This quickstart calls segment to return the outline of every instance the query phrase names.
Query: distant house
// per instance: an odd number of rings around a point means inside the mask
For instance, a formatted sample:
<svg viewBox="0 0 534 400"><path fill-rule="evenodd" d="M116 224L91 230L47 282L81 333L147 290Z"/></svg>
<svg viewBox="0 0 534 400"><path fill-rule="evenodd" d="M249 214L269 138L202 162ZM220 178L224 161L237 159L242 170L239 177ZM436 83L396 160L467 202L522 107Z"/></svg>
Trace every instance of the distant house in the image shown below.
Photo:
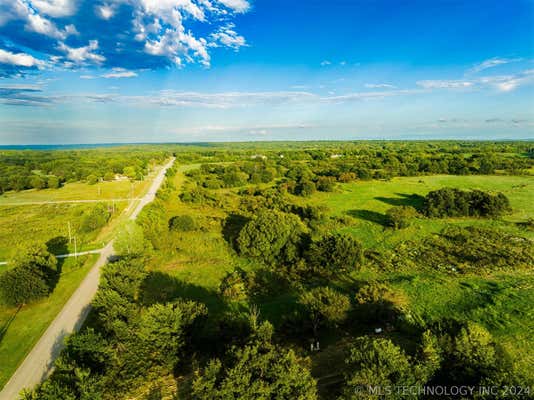
<svg viewBox="0 0 534 400"><path fill-rule="evenodd" d="M335 159L343 157L343 155L341 154L332 154L330 157L330 158Z"/></svg>
<svg viewBox="0 0 534 400"><path fill-rule="evenodd" d="M254 159L260 159L264 160L267 159L267 156L259 154L255 154L257 155L253 155L249 158Z"/></svg>

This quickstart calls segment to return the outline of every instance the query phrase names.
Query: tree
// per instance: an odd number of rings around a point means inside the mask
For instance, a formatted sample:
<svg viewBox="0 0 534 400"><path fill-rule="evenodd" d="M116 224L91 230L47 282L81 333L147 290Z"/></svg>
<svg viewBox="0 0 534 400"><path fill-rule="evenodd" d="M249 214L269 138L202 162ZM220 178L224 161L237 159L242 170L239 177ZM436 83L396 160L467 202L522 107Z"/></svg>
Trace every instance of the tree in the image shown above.
<svg viewBox="0 0 534 400"><path fill-rule="evenodd" d="M232 348L224 361L217 359L211 360L204 369L196 372L196 377L193 383L191 396L192 400L226 400L230 399L249 400L266 400L270 399L285 400L313 400L317 399L316 381L312 378L309 368L304 366L302 360L297 357L294 352L275 346L266 340L258 340L250 343L241 348ZM259 330L264 331L263 326Z"/></svg>
<svg viewBox="0 0 534 400"><path fill-rule="evenodd" d="M417 211L414 207L410 206L397 206L389 209L386 213L387 221L388 225L396 229L402 229L408 227L410 224L410 220L417 215Z"/></svg>
<svg viewBox="0 0 534 400"><path fill-rule="evenodd" d="M372 387L383 388L397 386L411 386L417 383L417 378L412 369L411 359L397 346L387 339L381 338L360 337L356 339L346 360L345 387L342 399L380 399L380 395L360 390ZM394 389L387 399L396 399L405 398L403 394Z"/></svg>
<svg viewBox="0 0 534 400"><path fill-rule="evenodd" d="M47 187L53 189L59 188L60 186L60 181L58 177L53 175L52 175L48 177L47 182Z"/></svg>
<svg viewBox="0 0 534 400"><path fill-rule="evenodd" d="M319 327L323 325L334 326L343 322L346 318L351 306L348 296L342 294L328 287L321 287L312 289L302 294L299 299L299 303L303 306L307 313L312 325L314 336L317 337Z"/></svg>
<svg viewBox="0 0 534 400"><path fill-rule="evenodd" d="M14 305L22 305L46 296L52 291L55 284L58 272L57 267L57 260L52 254L48 252L46 245L42 244L36 244L20 253L12 260L11 264L13 268L6 271L0 276L0 297L5 304Z"/></svg>
<svg viewBox="0 0 534 400"><path fill-rule="evenodd" d="M87 176L86 180L89 185L93 185L97 183L98 181L98 177L96 175L92 174L88 176Z"/></svg>
<svg viewBox="0 0 534 400"><path fill-rule="evenodd" d="M407 302L406 298L400 293L396 292L384 283L376 282L370 282L360 288L355 297L356 301L359 305L360 317L364 320L376 322L391 322L399 315L403 313Z"/></svg>
<svg viewBox="0 0 534 400"><path fill-rule="evenodd" d="M249 285L247 273L243 270L239 268L233 271L226 274L224 278L223 278L219 287L219 292L222 297L227 300L232 301L243 301L247 299L248 293L248 285Z"/></svg>
<svg viewBox="0 0 534 400"><path fill-rule="evenodd" d="M326 176L322 176L318 178L316 185L318 191L327 192L331 192L334 190L335 186L336 179L334 177Z"/></svg>
<svg viewBox="0 0 534 400"><path fill-rule="evenodd" d="M180 351L184 347L185 343L186 328L192 324L197 318L207 315L207 309L205 305L190 301L179 301L175 303L161 304L156 304L148 308L142 315L139 328L137 330L137 336L140 341L138 345L142 346L150 355L150 362L159 365L165 366L171 370L176 365L181 358Z"/></svg>
<svg viewBox="0 0 534 400"><path fill-rule="evenodd" d="M301 180L297 185L295 189L295 194L306 197L311 195L317 191L316 186L314 182L310 180Z"/></svg>
<svg viewBox="0 0 534 400"><path fill-rule="evenodd" d="M105 226L109 220L111 215L106 205L102 203L98 203L97 205L90 210L89 214L85 215L82 221L80 228L81 231L87 233L92 232Z"/></svg>
<svg viewBox="0 0 534 400"><path fill-rule="evenodd" d="M38 189L44 189L46 186L46 182L42 177L35 175L30 179L30 184L33 188Z"/></svg>
<svg viewBox="0 0 534 400"><path fill-rule="evenodd" d="M144 234L142 228L133 221L129 221L124 224L118 232L113 246L118 255L127 256L138 256L150 251L150 243L145 240Z"/></svg>
<svg viewBox="0 0 534 400"><path fill-rule="evenodd" d="M169 230L174 231L181 231L183 232L188 231L192 231L197 229L197 224L195 220L192 216L188 215L178 215L180 216L175 216L170 219L168 224Z"/></svg>
<svg viewBox="0 0 534 400"><path fill-rule="evenodd" d="M257 258L269 264L277 262L290 263L296 261L299 257L301 250L301 242L305 231L305 227L297 216L272 210L262 210L255 217L245 225L239 234L237 241L238 247L241 254L248 257Z"/></svg>
<svg viewBox="0 0 534 400"><path fill-rule="evenodd" d="M344 234L336 233L334 234L328 234L324 236L318 241L312 244L307 254L307 258L310 264L314 265L317 271L321 273L326 273L330 275L337 275L355 270L361 264L363 257L363 247L359 241L349 234Z"/></svg>
<svg viewBox="0 0 534 400"><path fill-rule="evenodd" d="M115 179L115 175L114 173L110 171L105 173L103 179L106 181L114 181Z"/></svg>

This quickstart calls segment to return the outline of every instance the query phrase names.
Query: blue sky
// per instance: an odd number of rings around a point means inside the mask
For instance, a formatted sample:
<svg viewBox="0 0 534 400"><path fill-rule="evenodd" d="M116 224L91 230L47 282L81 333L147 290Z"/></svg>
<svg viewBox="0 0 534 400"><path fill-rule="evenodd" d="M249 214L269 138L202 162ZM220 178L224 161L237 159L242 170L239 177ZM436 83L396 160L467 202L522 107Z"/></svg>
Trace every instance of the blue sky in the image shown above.
<svg viewBox="0 0 534 400"><path fill-rule="evenodd" d="M487 1L307 0L0 0L0 144L130 142L178 142L235 140L378 139L519 139L534 138L534 2L530 0Z"/></svg>

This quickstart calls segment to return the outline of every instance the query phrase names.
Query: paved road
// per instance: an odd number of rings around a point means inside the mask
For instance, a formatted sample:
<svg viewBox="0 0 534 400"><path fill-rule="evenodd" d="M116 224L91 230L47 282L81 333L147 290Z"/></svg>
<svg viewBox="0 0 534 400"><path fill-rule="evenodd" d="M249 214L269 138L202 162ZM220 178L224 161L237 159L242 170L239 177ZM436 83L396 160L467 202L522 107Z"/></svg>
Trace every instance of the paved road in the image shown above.
<svg viewBox="0 0 534 400"><path fill-rule="evenodd" d="M0 393L0 400L15 400L23 389L33 387L39 383L51 373L54 361L64 347L64 339L70 334L80 329L90 309L91 302L98 288L100 273L101 268L113 254L113 240L101 252L99 259L89 272L80 285L31 351ZM163 167L154 180L148 192L142 199L131 215L130 219L135 219L145 205L154 200L155 194L164 180L166 170L174 164L174 158Z"/></svg>

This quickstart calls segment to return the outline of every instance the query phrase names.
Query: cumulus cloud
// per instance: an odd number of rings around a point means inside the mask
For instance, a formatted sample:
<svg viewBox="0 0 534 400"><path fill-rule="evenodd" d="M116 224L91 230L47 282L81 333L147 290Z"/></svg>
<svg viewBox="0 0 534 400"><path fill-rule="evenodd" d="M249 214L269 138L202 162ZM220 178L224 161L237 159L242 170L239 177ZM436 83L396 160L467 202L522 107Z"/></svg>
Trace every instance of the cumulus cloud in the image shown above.
<svg viewBox="0 0 534 400"><path fill-rule="evenodd" d="M238 33L235 25L232 21L236 14L247 12L251 7L249 1L243 0L0 0L0 37L16 46L30 50L31 54L38 53L54 67L54 63L72 67L95 64L110 68L140 69L145 68L156 69L174 65L181 67L189 63L199 63L209 68L211 61L210 48L221 47L236 50L246 45L246 39Z"/></svg>
<svg viewBox="0 0 534 400"><path fill-rule="evenodd" d="M120 78L131 78L139 76L136 72L127 70L122 68L114 68L112 72L101 75L101 77L108 79L115 78L115 79Z"/></svg>
<svg viewBox="0 0 534 400"><path fill-rule="evenodd" d="M0 64L5 64L24 67L30 68L33 67L41 67L45 64L43 61L39 60L28 54L24 53L15 53L1 49L0 50Z"/></svg>
<svg viewBox="0 0 534 400"><path fill-rule="evenodd" d="M95 52L99 47L98 40L91 40L87 46L78 47L76 48L67 46L65 43L60 43L58 48L65 53L67 59L76 65L80 65L95 64L99 65L105 61L105 57Z"/></svg>

